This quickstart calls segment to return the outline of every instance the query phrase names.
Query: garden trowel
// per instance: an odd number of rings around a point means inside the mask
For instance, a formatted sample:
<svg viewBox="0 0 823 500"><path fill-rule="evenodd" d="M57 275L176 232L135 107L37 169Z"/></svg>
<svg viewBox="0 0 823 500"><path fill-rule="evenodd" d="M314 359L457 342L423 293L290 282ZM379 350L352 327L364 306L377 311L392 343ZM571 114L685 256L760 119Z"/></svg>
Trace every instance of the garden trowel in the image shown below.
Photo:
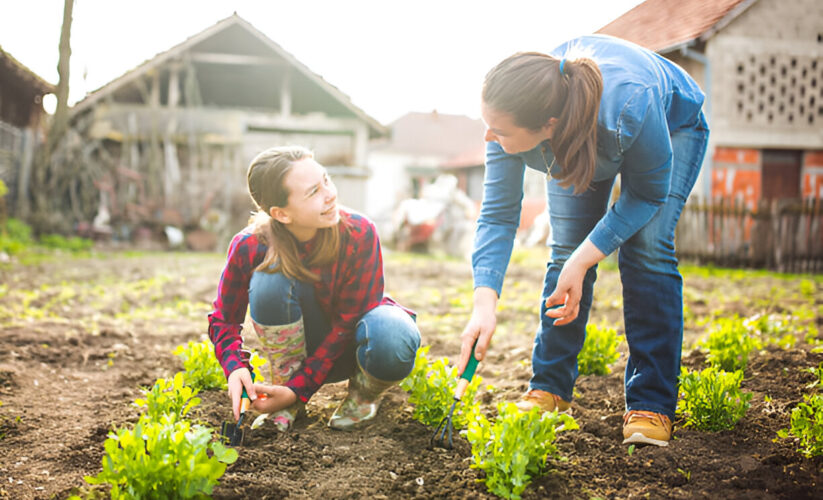
<svg viewBox="0 0 823 500"><path fill-rule="evenodd" d="M240 410L240 415L236 423L229 421L224 421L221 426L221 439L230 446L239 446L243 445L245 430L243 426L245 416L252 403L244 387L242 392ZM257 397L263 401L267 397L265 393L259 393ZM252 381L254 381L254 373L252 373Z"/></svg>

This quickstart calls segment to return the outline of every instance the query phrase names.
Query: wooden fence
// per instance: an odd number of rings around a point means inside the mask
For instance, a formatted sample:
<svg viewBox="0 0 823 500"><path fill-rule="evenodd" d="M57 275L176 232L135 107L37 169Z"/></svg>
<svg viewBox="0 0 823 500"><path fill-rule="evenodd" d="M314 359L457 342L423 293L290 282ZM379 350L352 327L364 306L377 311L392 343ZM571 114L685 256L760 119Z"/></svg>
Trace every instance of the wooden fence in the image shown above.
<svg viewBox="0 0 823 500"><path fill-rule="evenodd" d="M690 202L686 206L676 229L676 245L678 258L722 266L771 269L782 272L813 273L823 272L823 204L820 200L762 200L754 211L748 208L741 202L719 199L710 203L700 202Z"/></svg>

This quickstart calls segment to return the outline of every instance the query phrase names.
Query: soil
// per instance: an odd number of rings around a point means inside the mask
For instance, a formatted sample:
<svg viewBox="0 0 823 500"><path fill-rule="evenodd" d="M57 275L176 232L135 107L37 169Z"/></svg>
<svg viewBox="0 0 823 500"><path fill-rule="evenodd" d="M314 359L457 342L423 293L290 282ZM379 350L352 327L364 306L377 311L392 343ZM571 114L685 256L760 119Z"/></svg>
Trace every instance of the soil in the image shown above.
<svg viewBox="0 0 823 500"><path fill-rule="evenodd" d="M82 478L100 472L104 439L113 426L129 425L139 415L132 402L157 379L183 369L172 348L191 340L201 340L206 329L206 316L223 263L220 255L167 253L133 254L100 252L91 258L53 257L25 265L15 260L0 267L0 499L63 498L92 491ZM558 445L565 460L551 459L546 474L533 480L522 498L823 498L822 458L804 459L790 439L775 439L779 429L788 427L789 415L816 377L806 369L822 363L823 354L813 352L798 328L798 345L786 350L770 347L751 356L743 387L754 394L751 408L733 430L709 433L676 426L675 438L668 448L638 447L630 454L621 441L625 348L609 376L580 376L571 410L581 429L560 434ZM229 466L212 496L217 499L244 498L494 498L482 484L482 472L471 468L470 444L459 436L454 449L429 448L432 429L412 419L407 396L398 386L388 391L374 425L356 432L336 432L324 425L345 392L345 383L325 385L309 402L306 416L284 435L267 426L249 432L237 462ZM387 291L417 312L424 343L431 346L429 359L459 354L459 334L470 312L471 276L468 263L397 254L386 256ZM534 321L544 264L541 257L514 261L507 277L496 336L489 356L477 373L496 389L478 396L484 410L491 415L497 401L513 401L527 388ZM763 274L734 279L722 274L685 279L688 313L683 362L689 368L705 367L705 355L693 344L705 331L698 318L720 313L790 312L801 297L796 291L803 277L777 277ZM592 318L622 328L618 272L606 265L600 272ZM205 391L193 417L218 428L231 415L224 391ZM819 325L823 288L815 279L812 301Z"/></svg>

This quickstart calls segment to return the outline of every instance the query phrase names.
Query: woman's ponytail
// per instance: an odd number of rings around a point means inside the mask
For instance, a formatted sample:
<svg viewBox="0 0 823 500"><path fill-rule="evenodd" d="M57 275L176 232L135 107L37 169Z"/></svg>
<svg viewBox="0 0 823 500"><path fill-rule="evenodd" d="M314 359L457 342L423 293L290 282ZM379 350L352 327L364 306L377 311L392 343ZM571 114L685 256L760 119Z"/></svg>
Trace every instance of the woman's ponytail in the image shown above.
<svg viewBox="0 0 823 500"><path fill-rule="evenodd" d="M562 186L567 187L573 185L576 195L589 187L595 171L597 148L596 144L597 120L603 88L602 76L595 62L587 57L573 60L561 60L557 67L560 78L565 79L568 88L565 103L555 124L550 142L558 164L563 167L563 174L559 177ZM562 74L559 70L562 63Z"/></svg>

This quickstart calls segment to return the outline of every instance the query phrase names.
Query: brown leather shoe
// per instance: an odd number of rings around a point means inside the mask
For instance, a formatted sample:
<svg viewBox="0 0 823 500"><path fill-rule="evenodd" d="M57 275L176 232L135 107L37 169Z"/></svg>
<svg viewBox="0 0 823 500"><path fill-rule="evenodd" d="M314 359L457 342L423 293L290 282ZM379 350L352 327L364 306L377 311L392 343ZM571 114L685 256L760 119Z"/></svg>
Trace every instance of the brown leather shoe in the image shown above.
<svg viewBox="0 0 823 500"><path fill-rule="evenodd" d="M544 411L550 412L556 410L560 412L566 412L570 407L570 403L563 400L557 395L544 391L536 389L531 389L522 395L516 406L520 411L527 412L535 407L539 407Z"/></svg>
<svg viewBox="0 0 823 500"><path fill-rule="evenodd" d="M649 444L659 446L668 446L672 433L672 424L670 419L665 415L648 411L631 410L624 415L623 433L624 439L623 444L629 444L633 443L644 444Z"/></svg>

